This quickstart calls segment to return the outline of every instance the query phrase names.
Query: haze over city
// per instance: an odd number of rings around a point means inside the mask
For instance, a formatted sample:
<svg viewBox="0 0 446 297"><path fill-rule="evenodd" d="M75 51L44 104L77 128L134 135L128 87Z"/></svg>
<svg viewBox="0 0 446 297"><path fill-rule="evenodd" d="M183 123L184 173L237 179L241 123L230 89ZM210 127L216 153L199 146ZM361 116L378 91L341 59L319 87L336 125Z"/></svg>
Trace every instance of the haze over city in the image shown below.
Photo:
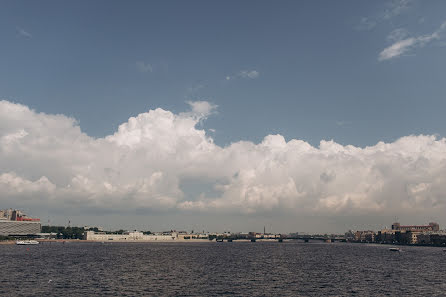
<svg viewBox="0 0 446 297"><path fill-rule="evenodd" d="M148 230L178 229L224 231L255 231L284 232L342 233L347 230L378 229L397 221L419 224L433 221L445 226L446 160L445 85L446 1L384 1L305 2L297 1L268 2L202 1L160 3L136 2L130 6L113 1L59 3L54 1L25 2L4 1L0 13L0 199L1 208L19 208L49 224L99 225L107 229L122 228Z"/></svg>

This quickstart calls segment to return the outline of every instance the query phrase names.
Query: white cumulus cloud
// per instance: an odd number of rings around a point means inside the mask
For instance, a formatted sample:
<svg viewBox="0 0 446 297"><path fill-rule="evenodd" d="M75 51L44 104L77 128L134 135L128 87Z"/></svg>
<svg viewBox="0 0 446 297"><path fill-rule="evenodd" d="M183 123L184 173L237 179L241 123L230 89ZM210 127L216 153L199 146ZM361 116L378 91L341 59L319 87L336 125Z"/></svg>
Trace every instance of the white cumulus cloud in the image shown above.
<svg viewBox="0 0 446 297"><path fill-rule="evenodd" d="M268 135L258 144L247 141L238 141L224 147L216 145L205 129L197 128L199 122L215 112L216 106L206 101L189 102L190 110L177 114L158 108L140 114L121 124L116 132L103 138L93 138L82 132L77 121L69 117L36 112L23 105L0 100L0 203L7 205L16 205L92 209L114 211L143 208L152 210L185 212L192 211L242 213L268 212L336 214L355 211L365 211L375 213L416 209L428 215L433 209L446 209L446 139L425 135L403 137L392 143L380 142L373 146L363 148L339 144L333 141L321 141L318 148L298 139L286 140L282 135ZM182 186L183 181L195 181L212 185L213 191L190 196Z"/></svg>

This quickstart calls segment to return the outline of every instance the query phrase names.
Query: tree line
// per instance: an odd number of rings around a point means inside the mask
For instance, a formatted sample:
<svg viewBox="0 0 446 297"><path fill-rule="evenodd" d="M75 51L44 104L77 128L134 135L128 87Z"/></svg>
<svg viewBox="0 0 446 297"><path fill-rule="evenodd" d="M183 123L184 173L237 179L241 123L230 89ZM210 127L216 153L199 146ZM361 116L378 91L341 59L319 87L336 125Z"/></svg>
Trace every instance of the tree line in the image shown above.
<svg viewBox="0 0 446 297"><path fill-rule="evenodd" d="M44 233L57 233L56 238L59 239L83 239L84 229L83 227L74 227L54 226L42 226L41 232Z"/></svg>
<svg viewBox="0 0 446 297"><path fill-rule="evenodd" d="M56 238L59 239L83 239L84 233L86 230L85 231L84 227L74 227L54 226L42 226L41 228L41 232L44 233L57 233ZM104 233L111 234L123 234L128 231L122 230L112 231L108 231ZM98 227L93 227L95 228L89 228L88 231L92 231L99 232ZM147 234L151 234L151 232L149 231L145 231L142 233Z"/></svg>

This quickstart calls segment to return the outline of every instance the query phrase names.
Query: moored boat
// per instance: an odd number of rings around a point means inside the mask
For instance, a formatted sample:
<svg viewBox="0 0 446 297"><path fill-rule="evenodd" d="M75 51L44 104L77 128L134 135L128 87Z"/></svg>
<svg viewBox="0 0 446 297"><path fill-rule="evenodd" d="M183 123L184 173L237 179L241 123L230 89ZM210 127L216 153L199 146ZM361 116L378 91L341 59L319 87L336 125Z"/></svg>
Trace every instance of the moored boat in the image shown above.
<svg viewBox="0 0 446 297"><path fill-rule="evenodd" d="M39 244L39 242L35 240L19 240L21 241L16 241L16 245L35 245Z"/></svg>
<svg viewBox="0 0 446 297"><path fill-rule="evenodd" d="M389 248L389 251L400 252L401 250L402 249L395 247L391 247L393 248Z"/></svg>

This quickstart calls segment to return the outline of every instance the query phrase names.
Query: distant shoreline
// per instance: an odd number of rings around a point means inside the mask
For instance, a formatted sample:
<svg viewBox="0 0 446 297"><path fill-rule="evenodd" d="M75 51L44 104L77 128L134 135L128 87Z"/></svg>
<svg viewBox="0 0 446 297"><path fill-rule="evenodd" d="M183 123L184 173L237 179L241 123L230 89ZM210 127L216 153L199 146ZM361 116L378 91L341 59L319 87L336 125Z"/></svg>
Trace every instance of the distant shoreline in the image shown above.
<svg viewBox="0 0 446 297"><path fill-rule="evenodd" d="M35 239L41 244L62 243L123 243L222 243L215 240L201 239L174 240L109 240L105 241L97 240L91 240L69 239ZM0 241L0 245L8 245L15 244L17 240L8 240L4 241ZM269 239L257 239L256 242L278 242L277 240ZM239 239L238 240L234 240L231 242L251 242L251 239ZM227 239L223 241L227 244Z"/></svg>
<svg viewBox="0 0 446 297"><path fill-rule="evenodd" d="M5 245L14 244L17 242L14 240L6 240L4 241L0 241L0 245Z"/></svg>
<svg viewBox="0 0 446 297"><path fill-rule="evenodd" d="M55 243L59 244L70 243L101 243L105 244L110 243L229 243L225 239L224 242L218 242L214 239L215 240L199 239L177 240L110 240L106 241L94 240L68 239L35 239L41 244L50 244ZM377 245L375 246L383 245L400 246L423 247L434 247L445 248L445 246L434 245L424 244L415 244L417 245L409 244L388 243L358 242L346 242L351 244L366 245ZM3 240L5 241L0 241L0 245L12 245L16 244L16 240ZM263 242L278 243L278 240L268 239L257 239L256 242ZM234 243L252 242L250 239L239 239L231 241ZM295 242L295 240L291 239L284 239L283 242ZM324 244L330 244L329 242Z"/></svg>

